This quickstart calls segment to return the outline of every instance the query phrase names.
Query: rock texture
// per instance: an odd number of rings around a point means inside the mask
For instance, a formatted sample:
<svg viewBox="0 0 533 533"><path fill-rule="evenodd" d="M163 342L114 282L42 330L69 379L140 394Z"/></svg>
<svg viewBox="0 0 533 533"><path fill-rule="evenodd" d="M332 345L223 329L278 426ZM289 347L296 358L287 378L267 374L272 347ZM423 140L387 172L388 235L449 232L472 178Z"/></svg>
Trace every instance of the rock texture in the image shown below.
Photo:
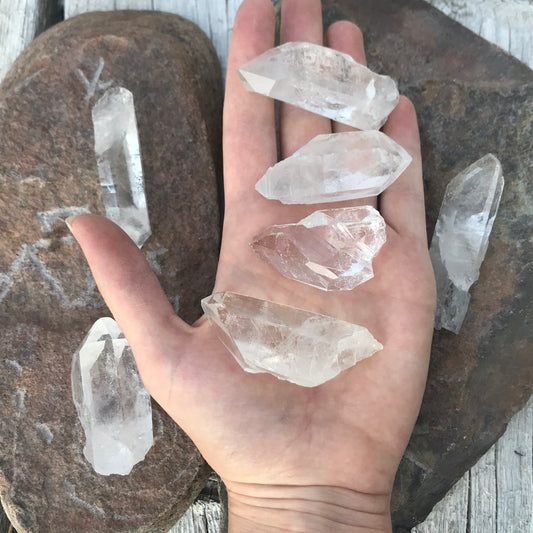
<svg viewBox="0 0 533 533"><path fill-rule="evenodd" d="M435 332L428 384L420 416L397 476L393 502L393 520L397 531L406 530L422 520L452 485L501 435L512 415L523 406L532 392L533 372L531 361L533 338L531 298L533 292L531 230L533 223L533 186L531 181L533 125L533 73L525 65L470 32L420 0L323 0L325 23L345 18L356 22L363 29L369 66L375 71L388 74L399 82L400 91L412 99L417 109L421 129L427 208L427 230L431 237L447 183L460 171L485 153L492 152L501 160L504 175L508 178L479 279L472 287L469 311L459 335L444 331Z"/></svg>
<svg viewBox="0 0 533 533"><path fill-rule="evenodd" d="M0 354L0 497L18 533L90 531L109 532L146 532L167 531L200 490L209 470L189 439L158 405L154 404L154 446L129 476L98 477L83 457L83 433L71 398L70 373L72 355L95 320L109 314L98 294L79 247L70 236L62 218L83 211L105 214L97 171L90 109L108 83L125 87L134 93L146 184L147 198L153 234L142 248L182 318L192 321L200 315L200 299L212 290L219 246L218 172L220 160L221 85L218 61L206 37L192 24L174 15L142 12L93 13L72 19L43 34L22 54L0 87L0 222Z"/></svg>

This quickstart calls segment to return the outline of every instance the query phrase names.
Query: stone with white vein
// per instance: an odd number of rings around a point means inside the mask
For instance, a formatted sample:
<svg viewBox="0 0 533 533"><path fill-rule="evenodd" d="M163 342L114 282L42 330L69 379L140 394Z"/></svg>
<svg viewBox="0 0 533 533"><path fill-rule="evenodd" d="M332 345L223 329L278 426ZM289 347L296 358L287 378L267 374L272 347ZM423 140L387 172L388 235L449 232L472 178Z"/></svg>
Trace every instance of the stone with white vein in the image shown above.
<svg viewBox="0 0 533 533"><path fill-rule="evenodd" d="M202 307L207 317L215 327L218 337L245 371L252 373L269 373L280 379L289 381L301 386L312 387L322 384L383 348L365 327L293 307L230 292L212 294L202 300Z"/></svg>
<svg viewBox="0 0 533 533"><path fill-rule="evenodd" d="M346 54L330 48L307 42L289 42L269 50L240 67L238 72L247 89L294 105L339 122L361 129L379 129L385 122L389 114L396 106L399 100L399 92L393 78L375 73Z"/></svg>
<svg viewBox="0 0 533 533"><path fill-rule="evenodd" d="M143 460L153 443L152 412L150 396L141 381L131 349L115 321L110 318L100 318L93 326L73 358L71 375L73 399L86 436L84 454L96 472L103 475L118 474L125 475L129 474L134 465Z"/></svg>
<svg viewBox="0 0 533 533"><path fill-rule="evenodd" d="M458 334L467 311L470 299L469 288L479 278L480 268L488 247L489 238L498 209L504 185L501 164L493 154L487 154L454 177L448 185L439 214L430 248L430 254L437 282L437 306L435 322L435 329L443 328Z"/></svg>
<svg viewBox="0 0 533 533"><path fill-rule="evenodd" d="M249 244L254 251L286 277L327 291L350 290L374 277L372 261L386 240L385 221L376 209L370 206L360 206L316 211L297 223L269 226Z"/></svg>
<svg viewBox="0 0 533 533"><path fill-rule="evenodd" d="M356 131L331 134L318 135L292 155L269 168L265 174L256 184L256 190L269 199L276 199L285 204L310 204L343 201L378 195L394 182L409 165L412 159L408 152L391 138L379 131Z"/></svg>

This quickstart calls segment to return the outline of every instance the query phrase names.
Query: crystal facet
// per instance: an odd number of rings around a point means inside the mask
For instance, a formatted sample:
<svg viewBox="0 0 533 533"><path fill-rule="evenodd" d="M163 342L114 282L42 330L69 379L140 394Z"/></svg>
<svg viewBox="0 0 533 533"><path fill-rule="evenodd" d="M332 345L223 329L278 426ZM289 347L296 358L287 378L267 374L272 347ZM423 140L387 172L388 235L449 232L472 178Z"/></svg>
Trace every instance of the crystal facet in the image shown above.
<svg viewBox="0 0 533 533"><path fill-rule="evenodd" d="M145 191L137 127L132 93L124 88L111 88L97 102L92 111L98 170L103 193L103 199L107 217L119 225L140 248L151 234Z"/></svg>
<svg viewBox="0 0 533 533"><path fill-rule="evenodd" d="M250 244L253 250L270 263L285 277L328 291L341 290L350 290L373 277L372 261L386 240L385 223L378 211L369 206L361 206L317 211L295 224L274 225L269 227L254 239Z"/></svg>
<svg viewBox="0 0 533 533"><path fill-rule="evenodd" d="M469 287L479 278L479 270L487 250L489 238L498 208L504 184L501 165L497 158L491 154L487 154L464 170L451 180L446 189L430 248L430 254L437 282L437 308L435 324L436 329L444 328L455 333L459 332L466 314L470 298Z"/></svg>
<svg viewBox="0 0 533 533"><path fill-rule="evenodd" d="M412 158L400 145L380 131L356 131L333 134L318 135L291 156L281 161L269 169L256 185L256 190L269 199L276 199L285 204L309 204L342 201L378 195L396 180L409 165Z"/></svg>
<svg viewBox="0 0 533 533"><path fill-rule="evenodd" d="M331 119L363 130L378 129L383 125L391 111L397 106L399 94L396 84L390 77L377 74L357 62L350 56L330 48L306 42L290 42L267 51L239 68L238 72L247 89L294 105Z"/></svg>
<svg viewBox="0 0 533 533"><path fill-rule="evenodd" d="M116 474L127 475L135 464L143 460L153 443L152 412L150 396L141 381L131 349L115 321L110 318L100 318L93 326L73 358L71 375L73 398L86 438L84 454L96 472L103 475Z"/></svg>
<svg viewBox="0 0 533 533"><path fill-rule="evenodd" d="M366 328L327 316L314 313L292 307L229 292L212 294L201 302L205 314L215 326L219 338L244 370L251 373L270 373L278 378L308 387L317 386L333 378L341 372L383 348Z"/></svg>

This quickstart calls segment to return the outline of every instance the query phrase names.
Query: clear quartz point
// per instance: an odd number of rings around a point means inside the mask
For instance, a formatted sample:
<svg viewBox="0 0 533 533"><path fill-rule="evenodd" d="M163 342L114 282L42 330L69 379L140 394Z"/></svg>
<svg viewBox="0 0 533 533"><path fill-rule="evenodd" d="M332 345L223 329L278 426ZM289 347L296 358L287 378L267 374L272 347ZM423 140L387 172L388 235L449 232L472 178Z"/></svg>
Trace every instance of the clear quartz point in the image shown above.
<svg viewBox="0 0 533 533"><path fill-rule="evenodd" d="M285 204L310 204L342 201L378 195L395 181L409 165L412 158L400 145L380 131L356 131L331 134L318 135L292 155L269 168L265 174L256 184L256 190L266 198L278 200Z"/></svg>
<svg viewBox="0 0 533 533"><path fill-rule="evenodd" d="M204 312L216 329L218 337L245 371L252 373L270 373L280 379L289 381L305 387L317 386L335 377L342 371L384 348L366 328L327 316L230 292L212 294L201 301Z"/></svg>
<svg viewBox="0 0 533 533"><path fill-rule="evenodd" d="M457 175L448 184L436 224L430 248L430 254L437 282L437 306L435 324L436 329L444 328L457 334L460 330L467 311L470 298L469 288L479 277L481 265L487 251L489 238L499 205L504 185L504 180L500 163L494 155L487 154Z"/></svg>
<svg viewBox="0 0 533 533"><path fill-rule="evenodd" d="M73 398L86 438L84 454L97 473L104 475L116 474L127 475L136 463L142 461L153 443L152 412L150 396L141 381L131 349L115 321L110 318L102 318L96 321L83 342L73 357L71 375Z"/></svg>
<svg viewBox="0 0 533 533"><path fill-rule="evenodd" d="M360 206L317 211L295 224L274 225L267 228L250 243L253 250L286 277L326 291L350 290L373 277L372 260L386 241L385 221L375 208L368 206Z"/></svg>
<svg viewBox="0 0 533 533"><path fill-rule="evenodd" d="M151 234L145 191L137 126L132 92L122 87L109 89L97 102L92 111L98 171L103 192L103 200L106 211L106 216L121 227L140 248Z"/></svg>
<svg viewBox="0 0 533 533"><path fill-rule="evenodd" d="M294 105L331 119L363 130L378 129L384 124L388 116L398 103L399 93L396 84L390 77L376 74L366 67L358 63L349 55L320 45L304 42L289 42L265 52L239 68L238 73L247 89Z"/></svg>

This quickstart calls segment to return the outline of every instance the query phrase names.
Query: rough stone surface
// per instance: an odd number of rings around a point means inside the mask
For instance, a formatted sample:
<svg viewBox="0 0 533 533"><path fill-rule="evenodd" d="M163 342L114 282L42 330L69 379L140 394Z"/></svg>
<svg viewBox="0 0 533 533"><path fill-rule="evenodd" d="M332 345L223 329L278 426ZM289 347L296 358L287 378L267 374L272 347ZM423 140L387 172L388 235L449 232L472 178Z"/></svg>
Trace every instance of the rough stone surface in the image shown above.
<svg viewBox="0 0 533 533"><path fill-rule="evenodd" d="M410 443L398 473L393 500L393 518L395 526L407 529L424 519L432 507L452 485L501 435L510 419L525 403L532 393L533 377L532 277L533 253L531 230L533 223L533 184L531 177L533 146L533 73L525 65L463 28L420 0L323 0L324 19L327 24L345 18L355 22L363 29L369 67L399 80L400 91L412 99L417 109L421 132L424 167L428 236L432 234L447 183L473 161L492 151L502 163L506 184L479 279L472 287L469 311L459 335L442 330L435 332L428 384L421 412Z"/></svg>
<svg viewBox="0 0 533 533"><path fill-rule="evenodd" d="M218 61L206 37L192 24L170 14L135 12L85 14L57 26L37 39L20 57L0 87L0 274L0 497L18 532L167 532L202 487L208 471L198 451L178 426L154 403L154 445L144 461L135 466L129 476L97 476L82 455L83 432L72 401L70 381L71 357L95 320L109 314L98 294L78 244L74 243L61 219L71 214L87 211L105 214L95 159L91 109L107 82L128 88L134 95L142 150L148 204L153 234L143 249L165 290L185 320L191 322L201 314L200 299L211 292L218 257L219 223L217 174L220 161L221 88Z"/></svg>

